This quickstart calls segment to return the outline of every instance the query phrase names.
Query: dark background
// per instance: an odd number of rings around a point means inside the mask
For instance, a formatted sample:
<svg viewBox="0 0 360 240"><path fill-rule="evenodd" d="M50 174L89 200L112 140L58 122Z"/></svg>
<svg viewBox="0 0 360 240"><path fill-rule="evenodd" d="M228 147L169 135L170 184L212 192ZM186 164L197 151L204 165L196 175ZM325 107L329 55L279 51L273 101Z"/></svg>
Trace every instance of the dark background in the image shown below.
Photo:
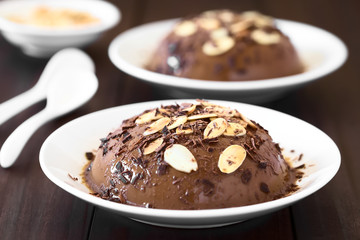
<svg viewBox="0 0 360 240"><path fill-rule="evenodd" d="M111 0L122 10L122 21L95 43L85 49L95 62L97 75L100 81L99 90L90 102L78 110L45 125L31 138L15 165L9 169L0 169L0 239L193 239L360 239L360 207L359 203L360 185L360 160L359 156L360 114L359 108L360 98L360 58L360 14L360 0L292 0L288 1L282 0L224 0L220 1L200 0L165 1L155 0ZM220 8L227 8L240 11L247 10L256 10L275 17L311 24L329 31L340 37L348 47L350 57L341 69L282 98L262 105L274 109L287 113L311 123L329 135L336 143L341 151L342 163L340 170L331 182L314 194L289 207L268 215L226 227L201 230L184 230L156 227L145 225L95 207L65 192L49 181L41 171L38 160L39 149L48 135L63 124L79 116L101 109L131 103L161 99L153 87L129 76L114 67L107 55L108 46L112 39L125 30L147 22L178 17L207 10ZM0 103L30 88L35 84L48 60L30 58L24 55L0 36ZM45 101L33 106L0 126L0 145L4 142L8 135L22 122L45 106Z"/></svg>

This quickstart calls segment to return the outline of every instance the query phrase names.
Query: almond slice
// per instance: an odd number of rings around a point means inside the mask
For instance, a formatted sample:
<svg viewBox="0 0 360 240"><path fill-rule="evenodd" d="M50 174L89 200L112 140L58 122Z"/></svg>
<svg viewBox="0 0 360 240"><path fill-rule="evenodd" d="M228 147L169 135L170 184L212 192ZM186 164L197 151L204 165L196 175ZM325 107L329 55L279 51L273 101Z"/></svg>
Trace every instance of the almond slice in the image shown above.
<svg viewBox="0 0 360 240"><path fill-rule="evenodd" d="M236 115L246 122L248 125L255 129L257 129L257 126L252 122L245 116L241 113L237 111L236 114Z"/></svg>
<svg viewBox="0 0 360 240"><path fill-rule="evenodd" d="M218 19L210 17L206 17L198 19L198 22L199 26L206 30L212 30L216 29L220 27L220 23Z"/></svg>
<svg viewBox="0 0 360 240"><path fill-rule="evenodd" d="M218 39L228 36L229 34L228 30L226 28L222 27L223 28L219 28L214 30L210 32L210 37L215 40L216 39Z"/></svg>
<svg viewBox="0 0 360 240"><path fill-rule="evenodd" d="M197 27L195 23L191 21L187 20L185 20L177 25L174 30L175 34L182 37L186 37L191 35L195 33L197 31Z"/></svg>
<svg viewBox="0 0 360 240"><path fill-rule="evenodd" d="M242 136L246 134L246 130L242 124L240 123L234 123L230 122L229 124L228 122L228 127L226 129L223 134L226 136Z"/></svg>
<svg viewBox="0 0 360 240"><path fill-rule="evenodd" d="M151 142L144 148L143 153L145 155L151 154L152 153L163 143L164 139L162 138L158 138Z"/></svg>
<svg viewBox="0 0 360 240"><path fill-rule="evenodd" d="M246 157L246 151L242 146L238 145L231 145L224 150L219 157L218 166L221 172L226 173L228 174L233 172L239 168L245 159Z"/></svg>
<svg viewBox="0 0 360 240"><path fill-rule="evenodd" d="M215 39L212 41L208 41L203 45L202 49L203 53L209 56L215 56L220 55L228 51L232 48L233 48L235 44L235 40L231 37L227 36L221 38Z"/></svg>
<svg viewBox="0 0 360 240"><path fill-rule="evenodd" d="M206 107L209 106L218 106L218 105L211 103L205 100L200 99L196 99L196 101L200 103L202 105Z"/></svg>
<svg viewBox="0 0 360 240"><path fill-rule="evenodd" d="M233 13L229 11L223 11L225 12L221 12L219 15L219 18L223 21L227 23L231 22L233 21L235 17Z"/></svg>
<svg viewBox="0 0 360 240"><path fill-rule="evenodd" d="M217 117L217 114L213 113L204 113L200 114L194 115L188 117L188 120L195 120L202 119L206 118Z"/></svg>
<svg viewBox="0 0 360 240"><path fill-rule="evenodd" d="M228 126L228 124L226 120L222 118L217 118L209 123L205 129L204 132L204 139L209 139L217 137L223 134L226 129Z"/></svg>
<svg viewBox="0 0 360 240"><path fill-rule="evenodd" d="M257 29L258 30L254 30L251 34L251 38L258 43L262 45L265 45L276 44L280 42L281 38L280 34L276 32L270 33Z"/></svg>
<svg viewBox="0 0 360 240"><path fill-rule="evenodd" d="M173 117L171 120L174 122L170 125L168 127L169 130L173 129L185 123L186 121L187 123L187 116L183 115L181 116Z"/></svg>
<svg viewBox="0 0 360 240"><path fill-rule="evenodd" d="M183 112L187 112L185 113L190 114L194 112L196 108L197 105L195 104L189 104L185 103L181 105L180 110Z"/></svg>
<svg viewBox="0 0 360 240"><path fill-rule="evenodd" d="M151 121L156 120L161 118L163 117L159 114L157 114L157 112L154 108L154 110L147 112L143 114L136 119L135 123L139 125L147 123Z"/></svg>
<svg viewBox="0 0 360 240"><path fill-rule="evenodd" d="M196 160L192 153L184 146L179 144L175 144L165 150L164 155L164 161L168 163L170 166L179 171L189 173L192 171L197 171L198 167L198 165Z"/></svg>
<svg viewBox="0 0 360 240"><path fill-rule="evenodd" d="M226 107L218 106L210 106L212 107L208 107L204 108L205 111L211 113L215 113L220 117L231 117L235 116L236 112L236 111Z"/></svg>
<svg viewBox="0 0 360 240"><path fill-rule="evenodd" d="M193 130L190 128L182 129L178 127L176 130L176 134L180 134L178 135L183 134L189 134L193 133Z"/></svg>
<svg viewBox="0 0 360 240"><path fill-rule="evenodd" d="M240 21L231 25L230 27L230 31L235 34L236 33L238 33L248 29L252 24L252 21L246 20L242 20L244 21Z"/></svg>
<svg viewBox="0 0 360 240"><path fill-rule="evenodd" d="M145 136L155 133L162 130L171 120L167 117L162 117L164 118L161 118L149 125L149 126L145 131L143 134Z"/></svg>

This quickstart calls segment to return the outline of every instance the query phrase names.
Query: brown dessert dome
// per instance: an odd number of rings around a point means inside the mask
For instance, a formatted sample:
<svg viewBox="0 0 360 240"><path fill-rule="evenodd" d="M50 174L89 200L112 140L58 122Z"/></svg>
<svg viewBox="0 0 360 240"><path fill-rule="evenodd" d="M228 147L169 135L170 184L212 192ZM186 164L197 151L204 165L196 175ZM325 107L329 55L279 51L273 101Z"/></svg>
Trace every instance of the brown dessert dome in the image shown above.
<svg viewBox="0 0 360 240"><path fill-rule="evenodd" d="M198 100L196 104L185 103L178 105L163 106L146 111L132 118L123 121L120 127L103 138L99 148L94 154L94 158L86 168L84 175L84 180L93 193L102 198L130 205L163 209L179 209L183 210L200 209L212 209L242 206L269 201L285 196L295 189L297 175L296 170L289 167L283 157L278 144L274 143L266 130L257 123L248 119L236 110L210 103L206 101Z"/></svg>
<svg viewBox="0 0 360 240"><path fill-rule="evenodd" d="M275 22L272 18L253 11L238 13L228 10L215 10L205 12L198 15L180 20L160 44L146 66L148 70L164 74L193 79L227 81L237 81L256 80L274 78L298 74L304 71L304 67L296 51L289 38L276 27Z"/></svg>

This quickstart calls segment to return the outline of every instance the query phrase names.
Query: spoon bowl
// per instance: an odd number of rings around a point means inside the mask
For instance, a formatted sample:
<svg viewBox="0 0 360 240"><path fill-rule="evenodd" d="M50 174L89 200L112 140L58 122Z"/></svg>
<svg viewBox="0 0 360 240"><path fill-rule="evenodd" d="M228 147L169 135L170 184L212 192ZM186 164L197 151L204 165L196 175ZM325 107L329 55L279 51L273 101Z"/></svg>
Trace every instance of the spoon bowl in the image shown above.
<svg viewBox="0 0 360 240"><path fill-rule="evenodd" d="M30 118L21 124L8 138L4 143L0 151L0 163L3 168L7 168L13 165L26 143L34 132L45 123L64 114L72 111L86 103L95 93L98 87L98 81L94 73L90 71L79 70L75 71L65 71L54 76L47 89L46 95L47 97L47 103L45 109Z"/></svg>
<svg viewBox="0 0 360 240"><path fill-rule="evenodd" d="M19 95L5 102L0 104L0 125L15 115L19 112L39 101L46 98L46 94L47 88L49 84L54 78L60 74L65 71L80 71L78 70L94 72L95 70L95 66L93 62L89 56L81 50L73 48L69 48L60 51L53 56L49 61L46 66L43 72L35 86Z"/></svg>

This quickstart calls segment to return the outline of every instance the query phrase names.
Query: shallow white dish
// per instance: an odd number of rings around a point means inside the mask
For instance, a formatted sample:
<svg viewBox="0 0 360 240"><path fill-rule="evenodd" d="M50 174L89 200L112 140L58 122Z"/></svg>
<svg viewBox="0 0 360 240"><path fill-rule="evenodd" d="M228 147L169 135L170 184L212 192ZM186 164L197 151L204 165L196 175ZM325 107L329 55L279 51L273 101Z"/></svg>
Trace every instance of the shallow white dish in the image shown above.
<svg viewBox="0 0 360 240"><path fill-rule="evenodd" d="M7 0L0 2L0 29L5 39L22 49L25 54L36 57L48 57L60 50L67 47L83 47L93 42L105 31L116 25L120 20L120 11L113 5L105 1L95 0L69 0L65 1L53 0ZM66 9L87 12L101 20L100 23L79 28L73 28L69 27L63 28L48 28L16 23L6 19L10 15L28 15L33 9L43 6L53 9Z"/></svg>
<svg viewBox="0 0 360 240"><path fill-rule="evenodd" d="M345 61L347 57L347 48L341 40L332 34L326 31L313 26L296 22L284 20L276 20L277 25L285 34L289 36L298 52L306 67L306 71L300 74L285 77L262 80L241 82L207 81L176 77L157 73L146 70L144 66L149 60L153 52L162 40L170 31L172 27L177 20L173 19L151 23L136 27L122 33L115 38L110 45L109 50L109 56L114 65L124 72L137 78L156 85L164 90L170 96L180 98L204 98L234 100L239 100L249 102L264 102L275 98L293 89L301 87L305 84L320 78L338 69Z"/></svg>
<svg viewBox="0 0 360 240"><path fill-rule="evenodd" d="M89 194L89 189L81 182L81 174L88 160L85 159L85 152L97 149L100 143L99 139L105 136L120 125L123 120L138 114L147 109L169 104L194 101L190 100L168 100L133 104L111 108L89 114L74 120L61 127L50 135L43 144L40 151L40 165L46 176L57 185L66 191L90 203L136 220L156 225L184 228L198 228L220 226L242 221L275 211L285 207L317 191L331 180L337 172L340 165L340 153L334 142L325 134L313 126L303 121L276 111L246 104L222 101L211 101L219 104L237 109L248 117L261 123L281 146L289 151L295 149L297 154L303 153L303 158L298 164L306 163L305 175L299 184L300 188L296 193L281 199L254 205L233 208L206 210L176 210L150 209L120 204L102 199ZM74 181L68 175L79 178L79 181Z"/></svg>

